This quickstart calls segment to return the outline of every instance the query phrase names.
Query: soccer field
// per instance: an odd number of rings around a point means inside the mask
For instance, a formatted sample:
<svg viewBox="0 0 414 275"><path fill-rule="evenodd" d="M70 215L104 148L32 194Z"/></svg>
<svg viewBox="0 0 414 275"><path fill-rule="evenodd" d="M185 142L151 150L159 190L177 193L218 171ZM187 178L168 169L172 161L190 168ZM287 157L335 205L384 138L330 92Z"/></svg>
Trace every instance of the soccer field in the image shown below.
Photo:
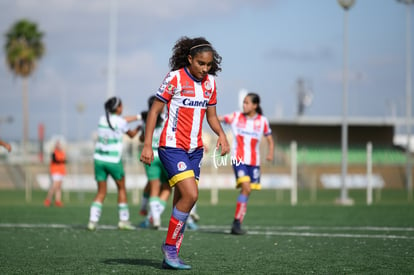
<svg viewBox="0 0 414 275"><path fill-rule="evenodd" d="M355 206L338 206L333 203L339 191L319 192L317 202L310 202L308 193L300 192L298 206L289 206L287 194L278 194L274 191L265 190L253 193L250 200L244 225L249 234L242 236L229 235L237 194L236 189L219 192L219 205L210 205L209 191L201 191L197 210L201 217L198 231L187 230L180 255L193 269L189 271L175 271L190 274L414 274L414 202L408 202L404 191L382 191L381 199L370 206L364 205L364 192L350 192L350 196L355 198ZM73 192L63 208L46 208L42 206L43 192L34 192L32 202L25 203L23 191L2 191L0 193L0 274L165 274L172 271L161 270L162 253L159 248L166 235L166 225L171 212L170 206L164 213L162 230L138 229L134 231L120 231L116 229L117 220L116 195L110 193L104 205L102 220L96 232L88 232L86 228L93 193L78 194ZM137 225L143 218L137 215L139 206L130 204L131 220Z"/></svg>

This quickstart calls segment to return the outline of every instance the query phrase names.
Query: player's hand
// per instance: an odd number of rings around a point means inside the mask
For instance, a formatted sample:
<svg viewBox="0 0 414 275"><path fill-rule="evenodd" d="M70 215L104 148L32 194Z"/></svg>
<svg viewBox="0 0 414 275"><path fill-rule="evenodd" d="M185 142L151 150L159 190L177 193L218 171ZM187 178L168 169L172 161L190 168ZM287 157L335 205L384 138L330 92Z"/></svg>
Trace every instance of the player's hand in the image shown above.
<svg viewBox="0 0 414 275"><path fill-rule="evenodd" d="M151 146L145 146L145 144L141 154L140 161L144 163L144 164L151 165L152 161L154 160L154 156L153 151Z"/></svg>
<svg viewBox="0 0 414 275"><path fill-rule="evenodd" d="M266 160L270 162L273 161L274 157L273 158L273 153L269 153L266 158Z"/></svg>
<svg viewBox="0 0 414 275"><path fill-rule="evenodd" d="M229 144L225 135L222 135L218 137L217 146L216 144L216 149L222 148L221 149L221 156L223 156L229 153L230 152L230 148Z"/></svg>

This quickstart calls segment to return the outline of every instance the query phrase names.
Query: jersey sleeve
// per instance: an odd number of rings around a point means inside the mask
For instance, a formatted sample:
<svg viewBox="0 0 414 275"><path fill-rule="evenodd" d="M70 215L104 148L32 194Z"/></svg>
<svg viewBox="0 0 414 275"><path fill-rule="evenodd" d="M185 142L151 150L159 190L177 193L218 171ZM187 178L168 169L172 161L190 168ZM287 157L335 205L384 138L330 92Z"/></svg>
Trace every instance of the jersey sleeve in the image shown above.
<svg viewBox="0 0 414 275"><path fill-rule="evenodd" d="M174 73L170 72L171 73L168 73L160 87L157 92L156 97L165 103L169 102L174 94L177 90L178 83L177 78Z"/></svg>
<svg viewBox="0 0 414 275"><path fill-rule="evenodd" d="M212 88L212 92L211 96L207 105L210 106L215 106L217 103L217 92L215 79L214 78L209 82L211 82L213 87Z"/></svg>
<svg viewBox="0 0 414 275"><path fill-rule="evenodd" d="M237 113L235 112L234 112L231 114L224 115L224 122L227 124L231 124L234 120L236 117Z"/></svg>
<svg viewBox="0 0 414 275"><path fill-rule="evenodd" d="M120 130L124 133L128 132L129 130L128 123L124 118L120 117L118 126Z"/></svg>
<svg viewBox="0 0 414 275"><path fill-rule="evenodd" d="M269 122L267 118L263 117L264 123L264 127L263 132L264 136L267 136L272 134L272 132L270 127Z"/></svg>

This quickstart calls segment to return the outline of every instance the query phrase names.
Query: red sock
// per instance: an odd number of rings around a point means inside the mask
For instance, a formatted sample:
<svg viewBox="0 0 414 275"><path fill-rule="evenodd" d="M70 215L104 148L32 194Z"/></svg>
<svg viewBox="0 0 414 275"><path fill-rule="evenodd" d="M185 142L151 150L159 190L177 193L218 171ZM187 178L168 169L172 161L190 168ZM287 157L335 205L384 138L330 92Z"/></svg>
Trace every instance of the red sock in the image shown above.
<svg viewBox="0 0 414 275"><path fill-rule="evenodd" d="M243 202L237 202L235 214L234 218L237 220L240 220L240 223L242 223L245 215L246 213L247 207L247 203Z"/></svg>
<svg viewBox="0 0 414 275"><path fill-rule="evenodd" d="M172 245L176 246L177 242L177 241L179 238L181 230L185 223L181 221L180 221L172 216L171 216L168 229L167 235L165 243L168 245Z"/></svg>
<svg viewBox="0 0 414 275"><path fill-rule="evenodd" d="M183 233L180 233L177 239L176 246L177 250L177 254L179 253L181 246L184 235Z"/></svg>

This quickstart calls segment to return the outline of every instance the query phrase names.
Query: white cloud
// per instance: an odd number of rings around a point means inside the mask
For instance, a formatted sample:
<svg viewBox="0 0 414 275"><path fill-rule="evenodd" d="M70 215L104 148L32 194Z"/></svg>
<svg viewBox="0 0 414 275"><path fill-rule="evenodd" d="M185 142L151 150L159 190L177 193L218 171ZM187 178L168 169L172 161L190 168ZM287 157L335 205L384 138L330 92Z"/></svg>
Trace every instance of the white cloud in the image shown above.
<svg viewBox="0 0 414 275"><path fill-rule="evenodd" d="M211 0L207 2L198 0L118 0L117 75L116 81L117 95L121 96L129 108L140 110L147 107L143 99L158 88L168 69L168 60L174 42L181 36L204 36L216 45L223 58L223 69L218 78L220 96L219 111L225 113L238 107L233 97L243 87L262 92L265 112L272 115L275 97L287 116L295 112L294 95L291 88L299 74L312 79L316 93L331 96L323 102L330 102L337 97L332 91L341 91L342 77L341 45L334 40L342 39L342 29L338 27L343 18L326 17L327 13L343 15L337 5L329 0L321 0L311 4L306 1L283 1L261 0ZM88 105L83 117L95 127L96 117L102 110L102 103L106 97L109 22L110 0L0 0L0 33L4 34L11 24L21 18L27 18L36 22L45 35L46 52L30 82L31 115L35 116L37 107L42 113L48 110L52 113L61 107L63 99L56 98L62 90L67 94L68 121L76 103L81 101ZM359 58L350 56L350 88L358 88L378 94L388 94L392 91L404 91L404 39L384 39L383 52L372 52L378 45L372 42L379 41L375 32L371 32L366 47L358 47ZM0 73L1 112L12 115L17 119L21 114L20 107L9 106L21 102L21 80L13 77L4 64L4 55L2 55ZM395 5L396 15L405 16L404 9L399 5L386 1L375 14L384 18ZM390 37L390 31L398 34L402 28L393 15L386 25L390 27L381 29L380 37ZM363 20L372 20L372 5L362 3L357 6L362 12L353 11L353 17L363 16ZM271 58L264 59L259 56L272 46L274 51L267 51ZM300 18L306 18L309 32L305 32ZM383 104L372 103L372 107L382 112ZM349 35L367 35L357 28ZM4 46L4 35L0 35L0 43ZM45 119L53 116L46 114ZM54 127L52 121L48 127ZM317 112L321 111L317 108L313 108Z"/></svg>
<svg viewBox="0 0 414 275"><path fill-rule="evenodd" d="M123 78L133 78L138 76L138 75L144 79L153 75L156 70L156 66L151 52L143 51L136 51L130 54L124 54L120 55L117 61L118 74Z"/></svg>
<svg viewBox="0 0 414 275"><path fill-rule="evenodd" d="M39 14L48 14L52 11L57 12L73 12L100 13L108 9L109 1L91 0L86 1L78 0L43 0L39 1L33 0L15 0L16 8L22 10L28 10L32 13Z"/></svg>
<svg viewBox="0 0 414 275"><path fill-rule="evenodd" d="M203 1L185 0L176 1L166 0L95 0L10 0L9 4L3 4L8 7L13 2L17 11L30 11L30 14L37 15L51 15L51 10L54 13L61 13L62 16L75 14L102 15L108 15L111 3L116 3L119 13L128 15L133 14L138 19L141 17L150 18L154 18L158 20L163 20L178 17L197 17L201 16L208 19L213 17L216 14L230 13L244 6L261 7L273 4L275 1L265 0L258 0L254 1L244 0L211 0L207 3ZM73 18L74 23L77 18Z"/></svg>

